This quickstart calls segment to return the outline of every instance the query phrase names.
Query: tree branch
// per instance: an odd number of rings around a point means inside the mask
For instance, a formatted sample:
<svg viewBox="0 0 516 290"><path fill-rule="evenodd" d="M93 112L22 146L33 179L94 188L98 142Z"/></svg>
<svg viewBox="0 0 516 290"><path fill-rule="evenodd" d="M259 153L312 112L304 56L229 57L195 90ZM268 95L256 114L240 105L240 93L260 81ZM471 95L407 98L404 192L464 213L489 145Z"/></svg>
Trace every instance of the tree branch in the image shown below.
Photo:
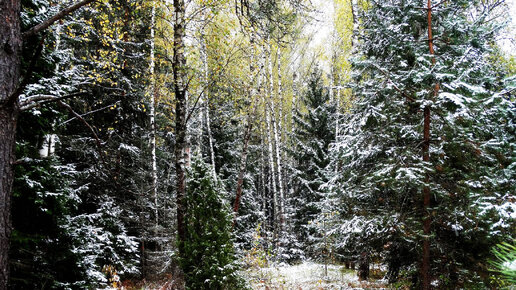
<svg viewBox="0 0 516 290"><path fill-rule="evenodd" d="M95 130L83 117L73 110L74 109L67 104L61 101L57 101L58 104L66 109L86 126L90 130L96 141L96 143L102 163L105 165L105 161L103 152L102 151L102 145L101 141L95 131Z"/></svg>
<svg viewBox="0 0 516 290"><path fill-rule="evenodd" d="M20 109L21 111L25 111L46 103L61 101L62 100L79 96L86 94L85 92L77 92L79 93L75 93L63 96L60 96L40 94L29 97L26 99L20 102Z"/></svg>
<svg viewBox="0 0 516 290"><path fill-rule="evenodd" d="M69 14L82 7L95 1L96 0L84 0L77 3L62 10L53 16L38 24L34 26L28 30L22 33L22 35L23 39L27 39L27 38L36 34L46 29L54 23L59 20L63 18Z"/></svg>
<svg viewBox="0 0 516 290"><path fill-rule="evenodd" d="M25 74L25 75L22 80L15 92L7 99L7 104L13 104L18 101L18 98L21 94L29 82L29 80L31 76L37 61L41 55L44 43L46 36L43 36L38 45L29 65Z"/></svg>
<svg viewBox="0 0 516 290"><path fill-rule="evenodd" d="M391 79L389 74L377 65L376 64L372 64L381 72L382 72L387 79L395 89L397 91L401 94L408 100L412 102L416 101L412 97L408 95L397 86Z"/></svg>
<svg viewBox="0 0 516 290"><path fill-rule="evenodd" d="M121 102L120 100L110 105L88 112L81 115L80 116L82 117L104 110L108 108L110 108L120 103ZM76 117L73 117L59 124L59 126L65 125L66 124L71 121L76 119Z"/></svg>

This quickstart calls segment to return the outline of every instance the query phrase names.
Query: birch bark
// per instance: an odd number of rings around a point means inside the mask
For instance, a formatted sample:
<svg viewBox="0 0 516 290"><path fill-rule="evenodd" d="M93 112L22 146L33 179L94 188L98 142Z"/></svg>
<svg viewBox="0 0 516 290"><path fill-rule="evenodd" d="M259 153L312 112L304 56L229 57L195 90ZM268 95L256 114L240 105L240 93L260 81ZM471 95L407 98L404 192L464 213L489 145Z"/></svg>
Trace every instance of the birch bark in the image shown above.
<svg viewBox="0 0 516 290"><path fill-rule="evenodd" d="M184 0L175 0L173 4L174 10L174 38L173 49L174 53L172 66L173 74L173 83L175 95L175 112L176 118L175 123L176 139L175 150L176 190L177 220L178 242L178 248L180 256L184 254L184 247L183 243L186 239L186 234L184 221L186 209L185 200L186 189L185 170L187 152L186 151L187 144L186 135L187 126L186 125L186 87L185 83L186 63L184 52L185 18L185 4Z"/></svg>

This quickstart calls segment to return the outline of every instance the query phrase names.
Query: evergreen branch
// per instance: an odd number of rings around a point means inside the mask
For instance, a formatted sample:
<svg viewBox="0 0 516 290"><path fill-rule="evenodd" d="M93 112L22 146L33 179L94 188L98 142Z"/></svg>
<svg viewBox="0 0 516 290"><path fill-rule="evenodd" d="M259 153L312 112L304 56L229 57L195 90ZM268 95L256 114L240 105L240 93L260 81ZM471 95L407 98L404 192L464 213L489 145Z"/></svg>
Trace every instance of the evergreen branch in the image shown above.
<svg viewBox="0 0 516 290"><path fill-rule="evenodd" d="M54 23L80 8L95 1L96 0L83 0L62 10L53 16L34 26L28 30L22 33L23 40L24 39L26 39L46 29Z"/></svg>
<svg viewBox="0 0 516 290"><path fill-rule="evenodd" d="M408 95L397 86L391 79L389 73L381 69L378 65L374 64L375 67L386 76L388 81L391 83L394 88L406 98L410 101L415 102L414 98Z"/></svg>
<svg viewBox="0 0 516 290"><path fill-rule="evenodd" d="M76 93L58 97L59 96L51 95L40 94L33 96L29 97L21 102L20 105L20 111L26 111L35 107L37 107L43 104L48 103L55 102L75 97L80 96L86 94L83 92L78 92L80 93Z"/></svg>
<svg viewBox="0 0 516 290"><path fill-rule="evenodd" d="M66 109L79 120L89 129L93 136L96 142L97 148L99 152L101 160L104 165L106 165L103 152L102 151L102 143L95 131L95 130L83 117L73 110L73 108L67 104L59 100L59 101L56 102L61 106Z"/></svg>

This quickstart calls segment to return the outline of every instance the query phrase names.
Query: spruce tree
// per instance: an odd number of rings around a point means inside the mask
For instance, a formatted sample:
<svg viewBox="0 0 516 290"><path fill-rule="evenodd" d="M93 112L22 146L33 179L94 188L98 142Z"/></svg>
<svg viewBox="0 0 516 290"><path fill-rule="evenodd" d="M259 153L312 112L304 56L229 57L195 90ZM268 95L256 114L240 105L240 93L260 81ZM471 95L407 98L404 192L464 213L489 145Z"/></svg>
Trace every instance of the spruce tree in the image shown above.
<svg viewBox="0 0 516 290"><path fill-rule="evenodd" d="M514 177L506 168L513 168L514 149L508 142L512 137L514 117L507 108L514 106L498 93L500 80L487 60L499 23L489 20L498 4L467 1L447 1L436 3L432 10L421 8L421 1L391 1L379 3L371 1L363 12L358 48L361 54L354 59L353 90L356 100L344 134L336 147L340 155L337 162L343 166L334 182L335 187L342 186L343 223L339 245L350 254L370 253L384 259L389 267L389 281L395 281L401 269L412 269L414 277L429 275L441 287L478 282L491 246L515 227L510 218L512 206L500 207L493 200L514 197L514 191L507 187ZM426 239L429 245L430 269L420 268ZM430 136L424 136L424 125L429 124ZM498 121L509 125L492 130ZM429 154L428 160L424 159L426 149ZM427 230L424 220L429 222Z"/></svg>
<svg viewBox="0 0 516 290"><path fill-rule="evenodd" d="M194 157L187 176L187 187L185 221L186 238L183 245L184 254L181 258L181 264L185 278L186 289L238 289L243 287L242 282L235 272L236 268L233 245L232 228L232 217L228 203L224 198L224 190L221 185L215 181L208 165L198 157Z"/></svg>
<svg viewBox="0 0 516 290"><path fill-rule="evenodd" d="M310 76L306 93L301 100L303 105L294 115L294 130L293 135L294 147L291 152L294 160L293 170L293 184L294 190L292 198L292 203L295 209L294 223L294 232L298 234L298 238L307 248L309 254L313 254L314 249L310 247L321 238L311 223L317 220L321 210L320 206L325 194L322 186L328 181L325 171L330 161L328 153L330 144L334 141L335 133L333 122L334 106L330 103L328 91L323 88L320 71L316 70Z"/></svg>

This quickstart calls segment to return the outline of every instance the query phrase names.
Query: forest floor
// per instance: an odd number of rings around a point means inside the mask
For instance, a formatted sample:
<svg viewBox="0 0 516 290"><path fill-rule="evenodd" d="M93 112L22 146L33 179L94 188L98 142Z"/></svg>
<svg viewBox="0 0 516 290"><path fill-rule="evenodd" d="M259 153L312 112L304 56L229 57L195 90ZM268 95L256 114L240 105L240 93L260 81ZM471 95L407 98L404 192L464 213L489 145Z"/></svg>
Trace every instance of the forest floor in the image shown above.
<svg viewBox="0 0 516 290"><path fill-rule="evenodd" d="M278 290L343 289L387 289L388 287L384 281L380 279L384 273L379 270L372 269L370 273L371 277L370 281L359 281L355 270L345 269L344 266L330 264L325 275L324 264L315 263L306 261L300 264L294 265L289 265L283 264L266 267L252 267L239 272L248 282L252 289L263 290ZM151 281L124 281L122 289L132 290L133 289L153 289L167 290L178 289L174 276L170 274Z"/></svg>
<svg viewBox="0 0 516 290"><path fill-rule="evenodd" d="M327 276L324 272L324 264L320 264L311 262L305 262L298 265L285 265L261 268L252 268L244 272L244 275L251 285L252 289L286 289L290 290L321 289L365 289L386 288L386 286L381 280L369 282L359 281L355 271L343 268L345 266L332 265L328 265Z"/></svg>

